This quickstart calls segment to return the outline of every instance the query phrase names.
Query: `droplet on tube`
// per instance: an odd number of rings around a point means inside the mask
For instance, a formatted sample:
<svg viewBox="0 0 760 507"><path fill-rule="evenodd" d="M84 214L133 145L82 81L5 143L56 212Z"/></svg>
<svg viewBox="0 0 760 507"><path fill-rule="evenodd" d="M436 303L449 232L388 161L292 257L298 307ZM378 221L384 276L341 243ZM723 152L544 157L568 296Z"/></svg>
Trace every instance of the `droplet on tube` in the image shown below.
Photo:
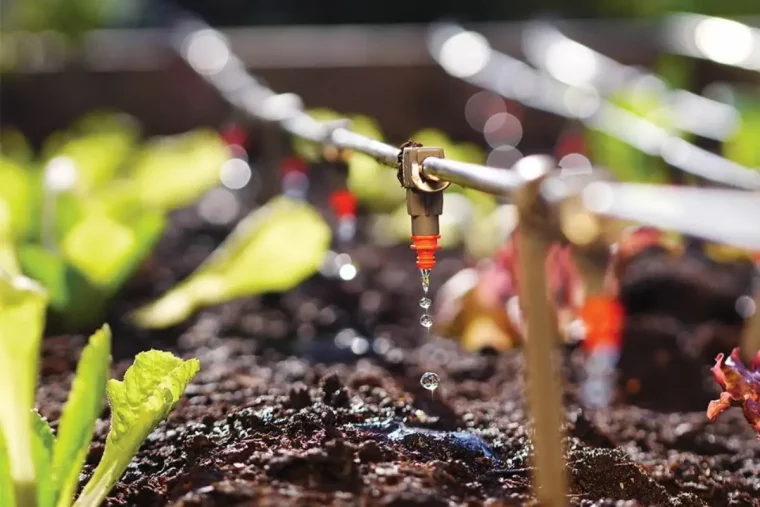
<svg viewBox="0 0 760 507"><path fill-rule="evenodd" d="M433 324L433 320L431 316L427 314L425 314L421 316L420 320L420 324L426 328L431 328Z"/></svg>
<svg viewBox="0 0 760 507"><path fill-rule="evenodd" d="M422 298L421 298L419 302L419 306L424 309L429 309L432 303L431 299L424 297Z"/></svg>
<svg viewBox="0 0 760 507"><path fill-rule="evenodd" d="M432 392L437 388L440 382L440 378L436 373L432 372L425 372L421 377L420 382L421 386L426 389Z"/></svg>

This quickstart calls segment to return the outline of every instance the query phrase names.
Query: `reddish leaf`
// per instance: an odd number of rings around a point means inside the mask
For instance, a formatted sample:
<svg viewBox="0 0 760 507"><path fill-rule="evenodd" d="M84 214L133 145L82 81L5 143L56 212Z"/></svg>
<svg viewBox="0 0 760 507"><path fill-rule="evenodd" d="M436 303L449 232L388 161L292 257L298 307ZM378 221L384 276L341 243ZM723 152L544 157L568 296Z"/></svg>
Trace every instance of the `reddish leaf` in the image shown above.
<svg viewBox="0 0 760 507"><path fill-rule="evenodd" d="M749 370L746 368L739 358L739 349L735 348L728 359L724 359L724 354L719 354L716 359L716 365L711 369L716 380L721 386L724 391L718 400L711 401L707 410L707 416L713 422L719 414L731 406L741 406L746 419L758 433L760 439L760 351L755 357Z"/></svg>

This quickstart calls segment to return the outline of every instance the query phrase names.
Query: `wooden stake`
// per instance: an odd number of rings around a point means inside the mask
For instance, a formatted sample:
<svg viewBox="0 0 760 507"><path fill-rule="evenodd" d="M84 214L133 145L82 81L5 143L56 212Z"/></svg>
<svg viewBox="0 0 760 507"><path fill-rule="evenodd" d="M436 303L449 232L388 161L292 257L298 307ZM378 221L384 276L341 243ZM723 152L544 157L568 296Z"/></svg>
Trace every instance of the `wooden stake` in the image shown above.
<svg viewBox="0 0 760 507"><path fill-rule="evenodd" d="M561 426L563 421L562 400L563 388L560 375L560 364L556 348L561 339L550 299L546 273L546 263L548 251L554 236L546 218L548 209L544 206L539 194L540 183L554 164L551 159L540 157L527 157L520 161L516 167L528 181L518 193L517 201L520 224L518 228L518 263L521 279L520 287L527 337L525 348L528 402L534 423L534 491L541 505L547 507L564 507L567 503L567 480L563 452ZM520 164L528 164L522 169Z"/></svg>

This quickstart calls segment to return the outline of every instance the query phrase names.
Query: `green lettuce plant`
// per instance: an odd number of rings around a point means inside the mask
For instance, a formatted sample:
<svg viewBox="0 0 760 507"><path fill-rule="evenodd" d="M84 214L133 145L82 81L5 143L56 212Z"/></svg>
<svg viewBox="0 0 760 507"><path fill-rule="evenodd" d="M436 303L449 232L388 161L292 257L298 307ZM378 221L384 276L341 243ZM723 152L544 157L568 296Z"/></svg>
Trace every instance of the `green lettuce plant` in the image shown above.
<svg viewBox="0 0 760 507"><path fill-rule="evenodd" d="M155 301L137 310L134 316L136 324L148 328L163 328L178 324L200 308L242 297L271 292L284 292L294 287L317 272L329 250L332 233L324 218L309 204L280 195L253 212L241 222L227 239L190 277Z"/></svg>
<svg viewBox="0 0 760 507"><path fill-rule="evenodd" d="M6 507L96 507L103 501L149 434L171 411L200 366L196 359L184 361L166 352L153 350L139 354L125 374L123 381L109 380L111 339L110 329L106 324L92 335L83 351L55 436L48 423L33 409L47 296L43 288L31 279L20 276L12 277L0 273L0 360L4 366L0 371L0 505ZM111 424L102 458L78 498L74 501L79 485L79 477L86 459L97 419L102 412L104 392L111 407Z"/></svg>
<svg viewBox="0 0 760 507"><path fill-rule="evenodd" d="M17 135L4 135L0 154L0 268L15 275L20 271L42 283L50 294L50 309L55 322L64 329L75 330L90 328L102 319L109 301L143 262L162 234L169 211L189 204L218 183L220 167L229 157L225 144L215 132L203 130L152 140L142 145L137 144L139 133L134 121L122 115L95 113L80 120L67 131L57 133L46 140L39 163L27 160Z"/></svg>

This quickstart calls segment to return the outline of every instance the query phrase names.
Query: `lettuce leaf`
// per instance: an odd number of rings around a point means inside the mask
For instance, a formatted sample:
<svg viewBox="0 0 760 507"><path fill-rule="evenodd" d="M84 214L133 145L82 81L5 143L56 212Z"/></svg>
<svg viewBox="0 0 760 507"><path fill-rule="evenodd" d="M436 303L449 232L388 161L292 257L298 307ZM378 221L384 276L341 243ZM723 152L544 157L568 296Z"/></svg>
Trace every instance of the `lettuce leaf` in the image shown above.
<svg viewBox="0 0 760 507"><path fill-rule="evenodd" d="M9 207L5 201L0 198L0 269L4 270L8 275L15 276L21 274L20 267L14 243L14 239L11 228L11 216Z"/></svg>
<svg viewBox="0 0 760 507"><path fill-rule="evenodd" d="M331 230L325 221L314 208L307 204L283 196L273 199L244 219L222 245L185 281L154 302L137 310L133 317L138 325L149 328L161 328L175 325L187 318L198 308L231 300L240 297L271 292L285 292L317 272L329 248Z"/></svg>
<svg viewBox="0 0 760 507"><path fill-rule="evenodd" d="M0 505L12 507L16 505L14 491L14 485L11 473L10 463L8 453L8 449L2 431L0 431Z"/></svg>
<svg viewBox="0 0 760 507"><path fill-rule="evenodd" d="M138 188L141 199L146 205L166 210L187 206L197 199L205 192L219 184L220 168L229 157L228 149L218 134L209 130L199 130L156 140L143 148L130 172L133 183Z"/></svg>
<svg viewBox="0 0 760 507"><path fill-rule="evenodd" d="M93 507L99 505L124 472L128 464L150 432L167 416L179 400L188 384L201 367L196 359L184 361L167 352L152 350L137 355L134 362L126 372L123 381L109 380L106 386L106 392L111 409L111 428L107 438L102 458L82 493L75 503L75 507Z"/></svg>
<svg viewBox="0 0 760 507"><path fill-rule="evenodd" d="M11 465L11 473L16 489L16 501L23 506L36 503L36 475L34 457L33 407L38 377L38 362L45 318L47 295L43 288L31 279L19 276L13 278L0 271L0 364L4 366L0 370L0 429L4 436Z"/></svg>
<svg viewBox="0 0 760 507"><path fill-rule="evenodd" d="M6 212L0 220L9 222L6 226L0 228L7 230L12 238L22 238L27 236L33 226L33 214L29 212L32 206L33 191L30 171L8 158L0 156L0 194L0 203Z"/></svg>
<svg viewBox="0 0 760 507"><path fill-rule="evenodd" d="M47 421L41 417L37 411L33 409L32 414L33 446L33 455L37 476L37 507L52 507L54 500L54 485L51 462L53 445L55 445L55 438Z"/></svg>
<svg viewBox="0 0 760 507"><path fill-rule="evenodd" d="M735 348L729 357L724 360L724 354L719 354L716 359L716 364L712 369L715 379L723 389L719 399L710 402L707 411L707 416L713 422L721 412L732 406L741 406L746 419L757 432L760 439L760 351L755 357L749 369L744 365L739 357L739 349Z"/></svg>
<svg viewBox="0 0 760 507"><path fill-rule="evenodd" d="M109 325L105 325L90 337L89 342L82 353L68 399L60 419L58 429L58 438L52 453L52 474L55 479L56 506L61 507L70 507L79 484L79 475L86 459L96 422L103 408L103 398L110 367L111 332Z"/></svg>

